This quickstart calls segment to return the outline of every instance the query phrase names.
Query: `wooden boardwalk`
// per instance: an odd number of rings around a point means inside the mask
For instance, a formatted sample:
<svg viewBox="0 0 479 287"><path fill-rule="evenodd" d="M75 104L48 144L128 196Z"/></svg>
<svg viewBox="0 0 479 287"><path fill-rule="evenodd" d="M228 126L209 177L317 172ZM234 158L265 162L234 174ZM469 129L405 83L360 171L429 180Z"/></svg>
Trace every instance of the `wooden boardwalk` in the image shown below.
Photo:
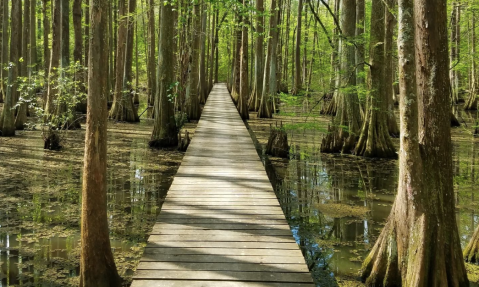
<svg viewBox="0 0 479 287"><path fill-rule="evenodd" d="M234 105L224 84L216 84L209 97L191 143L171 187L158 219L149 238L147 246L134 277L132 287L169 286L197 287L201 286L224 287L249 286L314 286L303 256L295 241L249 134Z"/></svg>

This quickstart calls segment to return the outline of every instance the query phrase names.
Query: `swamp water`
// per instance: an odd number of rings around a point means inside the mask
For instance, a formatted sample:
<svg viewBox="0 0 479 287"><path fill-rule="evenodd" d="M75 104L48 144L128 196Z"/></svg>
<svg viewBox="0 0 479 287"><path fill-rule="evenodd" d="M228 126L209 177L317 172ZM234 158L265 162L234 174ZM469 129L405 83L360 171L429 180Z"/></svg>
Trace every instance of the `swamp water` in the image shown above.
<svg viewBox="0 0 479 287"><path fill-rule="evenodd" d="M18 132L15 138L0 138L0 287L9 286L78 286L80 240L81 189L85 130L69 131L66 135L65 148L60 152L44 151L40 131ZM141 256L149 233L156 219L167 191L184 155L174 149L155 151L148 147L152 129L152 121L145 121L140 124L121 124L109 123L108 140L108 212L113 251L119 272L128 284ZM188 131L194 130L194 125L187 124Z"/></svg>
<svg viewBox="0 0 479 287"><path fill-rule="evenodd" d="M390 212L397 190L398 165L396 160L365 159L347 155L319 154L320 143L329 123L329 117L313 117L305 115L301 116L301 112L285 112L271 120L257 119L252 113L248 125L254 136L258 152L262 155L268 174L297 242L300 247L317 286L362 286L359 280L359 272L362 262L374 244L381 231ZM452 130L453 142L454 182L457 208L456 213L462 248L468 243L479 220L479 197L474 194L479 191L476 187L476 182L479 177L479 139L472 137L474 116L463 112L459 118L468 124ZM290 159L269 158L264 155L264 147L268 139L270 126L281 123L287 131L290 144ZM467 264L472 286L478 286L477 266ZM395 145L399 146L399 139L394 139Z"/></svg>
<svg viewBox="0 0 479 287"><path fill-rule="evenodd" d="M396 161L380 160L367 160L350 156L323 155L318 152L321 139L329 121L326 117L302 117L284 113L273 120L256 120L253 114L249 126L254 133L261 154L269 133L269 125L283 120L291 142L291 155L289 160L263 157L269 175L297 242L300 246L315 280L318 286L359 286L358 273L362 261L374 243L389 213L396 191L398 170ZM44 151L40 132L20 132L16 138L0 138L0 286L77 286L78 280L80 210L84 130L68 132L65 150L58 152ZM147 146L152 127L150 121L136 125L109 123L108 188L108 213L114 254L120 274L128 281L141 256L149 232L160 210L164 198L183 156L174 150L152 151ZM454 158L454 174L458 222L462 247L466 245L479 221L476 211L479 204L475 195L475 183L478 176L478 161L479 141L470 135L472 118L463 115L469 126L453 129ZM191 124L187 130L195 129Z"/></svg>

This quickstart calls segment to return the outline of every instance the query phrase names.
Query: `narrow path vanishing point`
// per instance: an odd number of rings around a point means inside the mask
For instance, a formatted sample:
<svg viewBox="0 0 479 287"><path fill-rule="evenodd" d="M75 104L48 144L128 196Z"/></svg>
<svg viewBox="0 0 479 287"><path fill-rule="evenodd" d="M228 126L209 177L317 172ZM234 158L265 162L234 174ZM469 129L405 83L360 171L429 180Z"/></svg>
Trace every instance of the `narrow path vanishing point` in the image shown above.
<svg viewBox="0 0 479 287"><path fill-rule="evenodd" d="M314 286L312 279L302 254L294 238L253 144L252 140L232 101L225 84L216 84L207 101L193 139L186 153L169 191L159 217L151 233L142 258L134 275L132 287L172 286L193 287L205 286L220 287L253 286Z"/></svg>

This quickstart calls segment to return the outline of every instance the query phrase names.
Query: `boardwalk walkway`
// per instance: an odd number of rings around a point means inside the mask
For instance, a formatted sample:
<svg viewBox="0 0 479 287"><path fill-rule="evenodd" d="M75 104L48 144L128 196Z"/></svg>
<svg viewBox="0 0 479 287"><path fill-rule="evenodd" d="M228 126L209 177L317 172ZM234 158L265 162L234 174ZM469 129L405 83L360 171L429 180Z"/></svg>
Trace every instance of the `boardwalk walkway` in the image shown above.
<svg viewBox="0 0 479 287"><path fill-rule="evenodd" d="M314 286L302 254L292 235L290 229L248 132L235 107L224 84L216 84L208 99L191 144L175 177L157 222L154 226L142 259L134 276L132 287L168 286L197 287L201 286L224 287L249 286Z"/></svg>

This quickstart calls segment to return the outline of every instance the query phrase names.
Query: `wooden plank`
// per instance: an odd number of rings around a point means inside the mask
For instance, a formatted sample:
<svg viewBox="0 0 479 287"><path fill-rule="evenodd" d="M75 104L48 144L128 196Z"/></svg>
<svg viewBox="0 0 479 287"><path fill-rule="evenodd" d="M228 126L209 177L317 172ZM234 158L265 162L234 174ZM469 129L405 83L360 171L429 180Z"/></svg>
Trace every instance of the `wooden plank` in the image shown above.
<svg viewBox="0 0 479 287"><path fill-rule="evenodd" d="M147 248L151 247L156 248L160 246L164 248L168 247L171 248L221 248L244 249L285 249L298 250L298 245L295 243L287 243L265 242L214 242L182 241L177 241L167 242L161 241L163 242L150 242L147 244Z"/></svg>
<svg viewBox="0 0 479 287"><path fill-rule="evenodd" d="M150 237L151 239L151 235L174 235L178 238L189 236L202 236L207 237L216 236L219 232L215 230L205 230L189 229L171 230L167 230L161 229L154 227L151 233ZM239 236L264 235L271 236L291 236L291 230L275 230L277 229L269 230L255 229L253 230L225 230L221 231L222 235L230 237Z"/></svg>
<svg viewBox="0 0 479 287"><path fill-rule="evenodd" d="M250 281L254 282L256 281L271 282L294 283L312 283L311 277L309 273L289 273L267 272L248 272L226 271L217 272L211 271L204 271L180 270L137 270L133 278L136 279L161 279L204 280L217 280L240 281L246 282Z"/></svg>
<svg viewBox="0 0 479 287"><path fill-rule="evenodd" d="M210 281L204 280L200 281L180 280L163 280L159 281L153 280L137 280L139 279L133 281L131 287L159 287L157 286L166 287L286 287L284 283L266 282L252 282L230 281ZM310 287L315 285L304 283L288 283L287 287Z"/></svg>
<svg viewBox="0 0 479 287"><path fill-rule="evenodd" d="M277 256L280 254L285 257L298 257L302 258L303 256L298 248L292 250L290 249L264 249L230 248L222 248L214 247L210 248L206 247L190 248L182 248L160 247L148 247L150 248L145 248L144 253L145 256L160 254L163 255L194 255L203 254L223 256L233 255L252 256Z"/></svg>
<svg viewBox="0 0 479 287"><path fill-rule="evenodd" d="M286 272L291 273L296 272L301 273L305 273L309 272L305 264L265 264L243 263L210 263L174 262L176 263L168 262L141 262L136 269L141 270L184 270L207 271L234 271L249 272L253 271L262 272Z"/></svg>
<svg viewBox="0 0 479 287"><path fill-rule="evenodd" d="M239 224L262 225L289 225L285 219L267 219L237 218L226 219L210 218L202 218L180 219L172 219L161 217L161 221L159 224L163 223L168 224L173 224L182 225L180 224L189 225L195 225L228 224L228 225L235 224Z"/></svg>
<svg viewBox="0 0 479 287"><path fill-rule="evenodd" d="M157 228L164 229L169 228L176 229L180 230L180 229L211 230L215 230L219 231L226 230L253 230L257 229L264 230L290 230L289 226L286 222L282 224L273 225L273 224L268 225L264 224L242 224L238 223L234 224L223 223L213 224L203 224L199 223L195 224L170 224L167 222L160 222L156 224Z"/></svg>
<svg viewBox="0 0 479 287"><path fill-rule="evenodd" d="M154 254L144 254L141 260L143 262L184 262L207 263L243 263L266 264L304 264L304 257L280 256L251 256L233 255L229 256L225 255L211 255L207 254L185 255L176 255Z"/></svg>
<svg viewBox="0 0 479 287"><path fill-rule="evenodd" d="M187 237L183 235L156 235L154 234L149 237L149 242L174 241L206 241L241 242L284 242L295 243L294 239L290 236L260 235L234 235L226 234L222 232L217 232L216 231L217 235L205 235L189 236Z"/></svg>

